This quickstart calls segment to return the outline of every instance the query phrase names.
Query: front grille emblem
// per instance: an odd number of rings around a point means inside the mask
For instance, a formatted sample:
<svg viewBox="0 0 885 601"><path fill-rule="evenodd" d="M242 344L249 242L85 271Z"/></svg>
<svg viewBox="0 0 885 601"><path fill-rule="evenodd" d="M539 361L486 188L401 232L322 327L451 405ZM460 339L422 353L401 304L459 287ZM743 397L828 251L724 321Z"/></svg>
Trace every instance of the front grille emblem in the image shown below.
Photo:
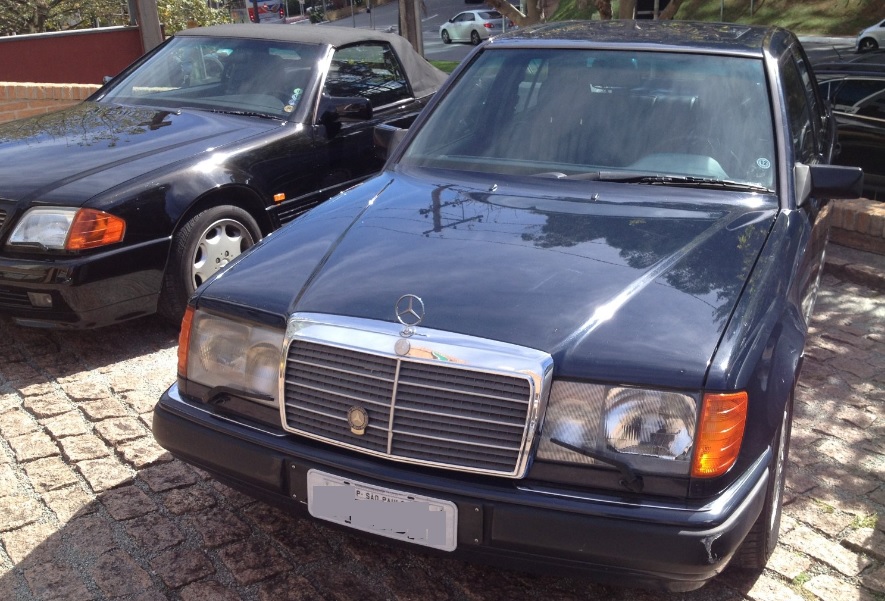
<svg viewBox="0 0 885 601"><path fill-rule="evenodd" d="M425 315L425 309L424 304L421 298L412 294L405 294L398 299L395 305L395 315L398 322L405 327L401 332L401 336L406 337L412 336L415 332L415 327L419 325L423 320Z"/></svg>
<svg viewBox="0 0 885 601"><path fill-rule="evenodd" d="M352 433L358 436L362 436L365 432L368 424L369 419L366 410L358 406L352 406L347 413L347 418L348 424Z"/></svg>

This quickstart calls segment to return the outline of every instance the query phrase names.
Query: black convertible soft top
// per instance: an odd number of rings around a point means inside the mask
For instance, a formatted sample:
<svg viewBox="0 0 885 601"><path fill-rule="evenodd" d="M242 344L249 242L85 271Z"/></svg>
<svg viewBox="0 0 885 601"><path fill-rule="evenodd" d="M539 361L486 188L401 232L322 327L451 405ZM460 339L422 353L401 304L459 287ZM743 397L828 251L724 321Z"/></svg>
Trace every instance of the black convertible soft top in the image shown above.
<svg viewBox="0 0 885 601"><path fill-rule="evenodd" d="M203 36L250 39L260 39L324 45L336 48L359 42L372 41L383 41L389 43L394 49L403 65L415 96L419 98L434 93L446 78L447 74L433 66L416 52L405 38L398 35L372 30L322 25L302 26L290 26L282 24L227 24L208 27L188 29L177 32L174 36Z"/></svg>

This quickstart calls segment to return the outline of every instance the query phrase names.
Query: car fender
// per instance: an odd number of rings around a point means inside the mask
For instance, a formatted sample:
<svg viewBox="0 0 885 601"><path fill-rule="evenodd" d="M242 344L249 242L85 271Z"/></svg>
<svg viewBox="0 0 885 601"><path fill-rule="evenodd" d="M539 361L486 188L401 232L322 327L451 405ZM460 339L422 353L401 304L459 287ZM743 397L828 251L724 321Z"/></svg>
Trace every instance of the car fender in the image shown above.
<svg viewBox="0 0 885 601"><path fill-rule="evenodd" d="M721 477L707 480L693 479L692 496L707 496L723 489L753 464L767 449L781 420L784 408L793 393L800 371L808 327L802 307L802 298L800 265L810 264L800 254L811 234L811 230L801 211L781 211L775 222L716 351L711 359L705 389L709 391L746 390L749 397L747 423L738 460L729 472ZM785 286L789 288L785 295L780 288Z"/></svg>

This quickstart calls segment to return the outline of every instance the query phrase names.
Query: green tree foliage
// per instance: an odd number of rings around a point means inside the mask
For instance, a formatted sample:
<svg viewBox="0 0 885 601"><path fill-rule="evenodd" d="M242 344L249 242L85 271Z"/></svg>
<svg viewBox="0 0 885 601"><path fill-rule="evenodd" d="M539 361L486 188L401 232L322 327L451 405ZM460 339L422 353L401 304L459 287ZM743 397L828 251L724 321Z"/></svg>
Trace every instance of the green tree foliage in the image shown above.
<svg viewBox="0 0 885 601"><path fill-rule="evenodd" d="M105 26L125 25L130 23L128 0L0 0L0 35L38 33ZM205 0L156 0L160 20L164 25L166 35L191 26L202 26L230 22L229 12L226 7L211 8Z"/></svg>
<svg viewBox="0 0 885 601"><path fill-rule="evenodd" d="M125 0L0 0L0 34L22 34L85 28L97 26L122 25L129 23L128 8Z"/></svg>
<svg viewBox="0 0 885 601"><path fill-rule="evenodd" d="M169 35L188 27L213 25L230 22L230 17L227 8L211 8L205 0L158 0L157 4L160 21L164 26L165 33Z"/></svg>

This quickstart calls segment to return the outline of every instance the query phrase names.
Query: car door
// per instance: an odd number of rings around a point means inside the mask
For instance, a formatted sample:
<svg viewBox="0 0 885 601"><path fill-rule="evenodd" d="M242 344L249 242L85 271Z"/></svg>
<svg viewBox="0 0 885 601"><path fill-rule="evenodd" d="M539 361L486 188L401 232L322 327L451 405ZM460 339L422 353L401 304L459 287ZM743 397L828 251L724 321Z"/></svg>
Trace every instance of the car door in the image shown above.
<svg viewBox="0 0 885 601"><path fill-rule="evenodd" d="M475 15L471 12L465 12L456 16L453 21L453 40L462 41L470 39L470 35L475 23Z"/></svg>
<svg viewBox="0 0 885 601"><path fill-rule="evenodd" d="M317 160L321 162L324 176L320 187L330 193L336 193L361 181L380 170L384 161L376 153L373 142L373 130L376 125L387 124L407 129L422 108L423 102L415 99L401 63L393 48L385 42L365 42L335 49L322 91L325 98L366 98L371 102L372 116L368 119L342 119L329 122L320 113L316 117L313 130Z"/></svg>
<svg viewBox="0 0 885 601"><path fill-rule="evenodd" d="M798 45L794 45L792 51L783 55L781 68L789 133L788 141L792 146L793 162L809 165L830 162L835 139L834 124L820 96L817 84L804 53ZM809 196L797 210L807 222L810 239L807 252L799 258L799 291L802 309L806 319L810 316L823 268L824 251L827 243L829 214L831 205L825 200Z"/></svg>
<svg viewBox="0 0 885 601"><path fill-rule="evenodd" d="M838 138L840 151L836 159L839 164L857 166L861 167L864 171L865 194L870 198L885 198L885 76L869 75L850 75L843 78L831 80L822 89L826 90L836 116L838 127Z"/></svg>

